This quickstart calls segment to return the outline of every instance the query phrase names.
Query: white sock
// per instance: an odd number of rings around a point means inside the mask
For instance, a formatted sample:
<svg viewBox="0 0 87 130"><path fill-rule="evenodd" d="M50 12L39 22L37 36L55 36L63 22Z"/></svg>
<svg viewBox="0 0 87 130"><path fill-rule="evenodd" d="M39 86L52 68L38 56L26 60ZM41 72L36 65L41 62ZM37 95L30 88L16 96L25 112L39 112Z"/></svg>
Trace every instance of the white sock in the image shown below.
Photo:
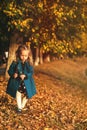
<svg viewBox="0 0 87 130"><path fill-rule="evenodd" d="M21 100L22 96L21 93L18 91L17 90L16 97L16 98L18 109L22 109L22 98Z"/></svg>
<svg viewBox="0 0 87 130"><path fill-rule="evenodd" d="M24 108L28 100L26 97L27 96L23 97L22 102L22 108Z"/></svg>

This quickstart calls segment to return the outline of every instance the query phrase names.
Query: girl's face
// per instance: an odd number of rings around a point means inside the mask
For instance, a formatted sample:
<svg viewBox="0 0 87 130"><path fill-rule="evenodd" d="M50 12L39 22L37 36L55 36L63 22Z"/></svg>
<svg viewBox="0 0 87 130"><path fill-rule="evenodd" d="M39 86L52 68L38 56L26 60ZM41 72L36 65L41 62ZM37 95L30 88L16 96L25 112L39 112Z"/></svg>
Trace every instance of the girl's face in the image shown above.
<svg viewBox="0 0 87 130"><path fill-rule="evenodd" d="M24 63L28 58L29 53L28 52L27 50L22 50L20 56L20 60Z"/></svg>

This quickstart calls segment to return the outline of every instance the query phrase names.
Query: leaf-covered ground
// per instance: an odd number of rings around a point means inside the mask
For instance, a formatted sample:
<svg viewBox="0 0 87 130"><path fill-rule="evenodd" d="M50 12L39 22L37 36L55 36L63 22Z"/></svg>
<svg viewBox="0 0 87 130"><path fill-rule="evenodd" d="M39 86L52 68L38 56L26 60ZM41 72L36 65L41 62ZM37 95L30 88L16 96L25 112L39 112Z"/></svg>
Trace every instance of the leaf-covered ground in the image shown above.
<svg viewBox="0 0 87 130"><path fill-rule="evenodd" d="M26 108L28 109L21 114L17 114L16 109L16 101L5 93L6 82L1 82L0 85L1 90L0 95L0 130L44 130L86 130L87 128L87 103L85 98L79 88L74 88L67 85L62 84L58 81L50 77L37 73L39 74L35 75L35 79L37 88L37 95L28 101Z"/></svg>
<svg viewBox="0 0 87 130"><path fill-rule="evenodd" d="M87 130L87 99L84 95L82 91L78 86L76 87L71 86L62 82L62 83L57 79L54 78L50 76L48 76L39 72L34 75L34 76L37 88L37 93L33 98L29 100L26 106L27 110L24 111L20 114L17 113L17 109L16 102L15 100L5 93L6 87L7 82L2 79L4 78L0 77L0 80L0 125L0 130Z"/></svg>

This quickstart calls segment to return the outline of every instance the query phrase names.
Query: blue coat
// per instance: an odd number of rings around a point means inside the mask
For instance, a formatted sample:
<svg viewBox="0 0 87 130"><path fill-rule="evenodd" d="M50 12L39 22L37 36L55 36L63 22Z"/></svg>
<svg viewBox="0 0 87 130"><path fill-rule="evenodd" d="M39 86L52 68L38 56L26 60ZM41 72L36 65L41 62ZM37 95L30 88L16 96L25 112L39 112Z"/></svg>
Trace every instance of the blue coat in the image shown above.
<svg viewBox="0 0 87 130"><path fill-rule="evenodd" d="M21 73L25 74L27 78L25 79L24 80L25 88L26 86L27 97L30 98L36 94L36 88L33 77L32 78L33 74L33 67L27 62L25 62L24 71L22 68L22 64L20 60L18 62L14 62L14 60L10 66L9 70L8 71L9 76L10 74L10 78L7 85L7 89L6 92L11 96L15 98L16 97L16 93L19 87L21 80L22 79L17 78L13 78L14 72L15 74L15 69L17 69L19 74Z"/></svg>

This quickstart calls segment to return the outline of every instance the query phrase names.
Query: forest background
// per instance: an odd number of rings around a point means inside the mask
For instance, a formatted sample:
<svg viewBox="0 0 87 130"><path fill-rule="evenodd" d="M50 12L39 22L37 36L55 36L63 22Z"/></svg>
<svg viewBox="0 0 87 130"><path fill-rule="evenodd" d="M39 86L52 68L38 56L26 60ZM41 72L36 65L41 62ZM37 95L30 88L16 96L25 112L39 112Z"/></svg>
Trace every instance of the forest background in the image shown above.
<svg viewBox="0 0 87 130"><path fill-rule="evenodd" d="M49 0L20 0L1 0L0 3L0 51L1 55L4 51L9 51L9 61L8 65L14 58L14 52L16 49L18 44L22 44L23 43L27 44L32 51L32 58L35 64L38 65L39 63L43 63L45 59L49 60L52 59L56 59L53 57L64 59L62 58L78 56L87 55L87 33L86 35L87 29L87 9L86 11L87 5L87 0Z"/></svg>

